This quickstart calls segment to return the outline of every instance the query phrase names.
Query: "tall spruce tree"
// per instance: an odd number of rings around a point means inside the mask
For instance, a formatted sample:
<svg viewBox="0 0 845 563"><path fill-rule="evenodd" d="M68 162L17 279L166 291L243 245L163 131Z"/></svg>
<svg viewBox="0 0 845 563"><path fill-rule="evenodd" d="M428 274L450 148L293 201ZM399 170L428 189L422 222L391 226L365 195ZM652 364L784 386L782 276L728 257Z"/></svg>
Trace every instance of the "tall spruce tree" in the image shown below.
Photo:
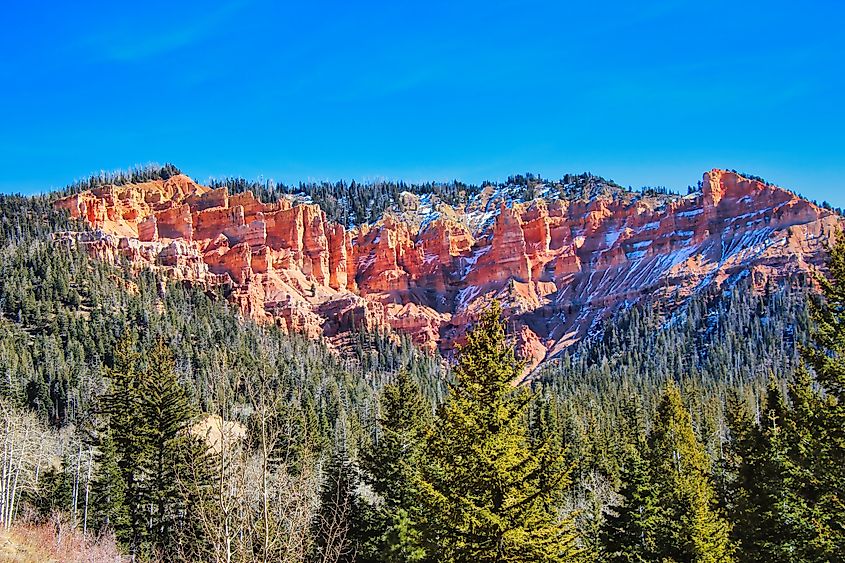
<svg viewBox="0 0 845 563"><path fill-rule="evenodd" d="M126 546L131 539L127 534L129 530L129 516L126 501L126 483L119 463L119 459L111 429L103 429L98 441L98 449L96 457L97 470L92 487L92 529L113 530L120 542Z"/></svg>
<svg viewBox="0 0 845 563"><path fill-rule="evenodd" d="M657 499L656 548L657 560L666 561L700 563L728 563L734 561L734 547L729 538L730 528L717 509L716 497L710 475L710 462L704 449L695 436L690 415L683 403L679 389L674 383L669 383L658 405L652 432L649 438L650 469Z"/></svg>
<svg viewBox="0 0 845 563"><path fill-rule="evenodd" d="M728 501L729 515L734 525L733 536L738 545L738 559L743 562L772 561L806 562L804 546L813 533L811 508L801 497L803 469L794 460L792 439L797 435L789 430L789 410L779 384L773 381L769 387L765 403L760 411L760 422L756 425L746 411L731 416L731 431L734 439L730 449L736 459L733 479L728 488Z"/></svg>
<svg viewBox="0 0 845 563"><path fill-rule="evenodd" d="M729 507L736 527L734 535L740 545L740 558L744 561L774 561L787 560L799 563L820 563L838 560L845 551L845 526L841 517L845 509L845 238L840 234L830 253L828 277L819 277L822 294L810 302L811 315L815 323L809 344L800 350L807 367L796 370L785 399L777 385L771 385L757 424L746 420L733 421L734 443L732 447L738 457Z"/></svg>
<svg viewBox="0 0 845 563"><path fill-rule="evenodd" d="M108 371L110 386L108 393L102 398L102 410L107 425L99 431L98 469L94 479L94 522L113 529L132 554L148 554L152 551L158 552L163 559L171 559L177 551L174 528L186 514L188 500L184 491L196 490L196 480L204 478L205 445L188 431L195 412L185 390L179 384L171 350L160 340L149 354L146 369L140 369L140 355L135 351L133 338L127 332L115 347L112 366Z"/></svg>
<svg viewBox="0 0 845 563"><path fill-rule="evenodd" d="M144 491L145 500L150 506L150 540L157 549L167 551L174 540L174 530L185 511L186 491L194 488L187 485L197 478L202 478L206 448L198 437L188 431L196 416L196 412L186 392L179 382L172 352L164 342L159 340L151 351L147 370L144 379L141 413L143 424L147 427L146 440L148 454L143 461L143 470L146 476Z"/></svg>
<svg viewBox="0 0 845 563"><path fill-rule="evenodd" d="M822 293L821 298L811 301L811 312L816 328L812 331L810 344L802 349L802 355L815 377L815 381L821 392L817 398L806 382L796 381L792 392L796 418L794 428L805 433L814 428L813 442L796 451L798 457L795 461L807 469L804 498L813 505L813 524L816 532L807 546L808 553L819 561L841 556L845 551L845 429L845 234L839 233L830 253L828 277L819 277Z"/></svg>
<svg viewBox="0 0 845 563"><path fill-rule="evenodd" d="M106 370L110 385L108 392L102 397L101 410L107 424L100 432L100 452L114 453L114 457L100 467L96 480L95 497L105 498L118 491L114 501L125 505L115 505L114 510L120 517L111 520L110 525L132 553L136 553L147 537L146 514L140 470L148 453L147 426L142 415L143 374L139 368L140 355L135 351L134 340L130 332L126 331L116 344L113 352L112 365ZM108 514L100 512L99 519L108 519ZM115 479L119 473L120 483Z"/></svg>
<svg viewBox="0 0 845 563"><path fill-rule="evenodd" d="M444 562L558 562L575 560L580 554L571 518L561 518L555 508L568 484L568 470L562 455L547 456L548 444L532 444L528 434L526 414L532 395L528 389L514 386L522 371L522 364L516 360L513 350L506 342L499 303L494 302L468 334L466 344L460 348L454 373L455 380L445 404L441 407L427 442L418 485L426 516L421 529L430 560Z"/></svg>
<svg viewBox="0 0 845 563"><path fill-rule="evenodd" d="M625 428L621 429L621 433L625 438L622 444L623 451L622 486L620 493L624 503L616 507L607 516L602 530L603 560L614 563L645 563L658 560L657 541L659 530L659 518L657 489L653 481L649 460L645 432L638 403L630 401L626 405Z"/></svg>
<svg viewBox="0 0 845 563"><path fill-rule="evenodd" d="M429 404L423 397L417 385L405 370L400 370L393 381L384 387L380 399L380 431L373 446L362 457L363 480L369 485L378 497L373 513L371 537L365 550L359 554L359 561L371 560L390 563L419 561L425 555L415 531L415 526L419 518L415 485L421 459L423 439L431 417Z"/></svg>

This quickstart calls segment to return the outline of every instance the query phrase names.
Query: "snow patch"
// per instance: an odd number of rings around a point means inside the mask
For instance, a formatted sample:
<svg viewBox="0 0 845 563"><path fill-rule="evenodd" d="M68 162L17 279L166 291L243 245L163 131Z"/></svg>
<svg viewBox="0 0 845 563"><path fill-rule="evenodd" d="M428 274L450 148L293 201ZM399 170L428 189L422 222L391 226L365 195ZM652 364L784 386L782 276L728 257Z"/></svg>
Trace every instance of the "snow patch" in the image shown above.
<svg viewBox="0 0 845 563"><path fill-rule="evenodd" d="M704 208L700 208L692 210L681 212L677 214L680 217L686 217L684 218L694 217L700 215L704 212Z"/></svg>
<svg viewBox="0 0 845 563"><path fill-rule="evenodd" d="M459 291L456 297L456 310L460 310L464 308L467 304L477 297L480 292L480 288L475 286L470 286Z"/></svg>
<svg viewBox="0 0 845 563"><path fill-rule="evenodd" d="M646 255L646 251L642 250L643 251L636 251L628 253L627 254L628 259L634 261L632 260L637 260L641 259Z"/></svg>
<svg viewBox="0 0 845 563"><path fill-rule="evenodd" d="M618 230L612 229L605 234L605 244L608 249L612 247L618 240L621 234Z"/></svg>

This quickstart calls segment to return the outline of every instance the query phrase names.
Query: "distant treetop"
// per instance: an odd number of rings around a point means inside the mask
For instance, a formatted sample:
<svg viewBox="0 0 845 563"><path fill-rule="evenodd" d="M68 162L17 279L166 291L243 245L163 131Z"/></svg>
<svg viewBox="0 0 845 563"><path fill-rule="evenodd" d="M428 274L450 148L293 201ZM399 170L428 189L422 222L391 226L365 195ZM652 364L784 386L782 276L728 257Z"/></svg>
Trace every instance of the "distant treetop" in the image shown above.
<svg viewBox="0 0 845 563"><path fill-rule="evenodd" d="M107 172L103 171L86 179L77 181L67 186L62 192L65 196L71 194L108 185L121 185L158 180L166 180L183 172L170 162L162 165L152 163L150 164L136 166L128 170L123 170Z"/></svg>

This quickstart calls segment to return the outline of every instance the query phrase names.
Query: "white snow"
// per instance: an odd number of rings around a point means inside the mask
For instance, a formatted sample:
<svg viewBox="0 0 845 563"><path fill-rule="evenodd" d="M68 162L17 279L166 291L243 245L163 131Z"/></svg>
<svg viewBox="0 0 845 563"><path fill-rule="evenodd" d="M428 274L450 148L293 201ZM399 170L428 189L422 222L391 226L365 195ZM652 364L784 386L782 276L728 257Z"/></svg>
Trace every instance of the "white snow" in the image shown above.
<svg viewBox="0 0 845 563"><path fill-rule="evenodd" d="M364 271L371 267L374 262L376 257L375 253L374 253L362 258L358 263L357 268L359 272Z"/></svg>
<svg viewBox="0 0 845 563"><path fill-rule="evenodd" d="M642 250L640 251L636 251L628 253L627 254L628 259L631 260L638 260L642 258L646 255L646 251Z"/></svg>
<svg viewBox="0 0 845 563"><path fill-rule="evenodd" d="M694 217L699 215L703 213L704 212L703 208L699 208L693 210L681 212L677 214L678 216L687 218L690 217Z"/></svg>
<svg viewBox="0 0 845 563"><path fill-rule="evenodd" d="M480 288L474 286L470 286L459 291L456 297L457 310L461 310L463 308L479 294Z"/></svg>
<svg viewBox="0 0 845 563"><path fill-rule="evenodd" d="M605 242L607 248L611 248L617 241L621 233L614 229L610 229L605 235Z"/></svg>
<svg viewBox="0 0 845 563"><path fill-rule="evenodd" d="M474 252L472 256L464 258L464 268L462 277L466 277L469 273L472 268L477 262L480 257L489 252L492 247L487 245L485 248L479 249Z"/></svg>

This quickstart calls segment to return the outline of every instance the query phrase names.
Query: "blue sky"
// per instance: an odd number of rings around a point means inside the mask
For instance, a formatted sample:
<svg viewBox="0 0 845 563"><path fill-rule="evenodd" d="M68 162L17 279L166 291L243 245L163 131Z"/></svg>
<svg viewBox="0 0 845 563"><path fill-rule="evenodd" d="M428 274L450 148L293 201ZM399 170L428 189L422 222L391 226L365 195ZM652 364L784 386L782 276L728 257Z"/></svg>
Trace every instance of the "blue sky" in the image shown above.
<svg viewBox="0 0 845 563"><path fill-rule="evenodd" d="M588 170L630 186L661 185L681 190L711 167L734 168L761 176L812 197L845 206L845 8L838 2L643 1L639 2L312 2L295 3L240 0L218 3L147 1L128 8L121 3L19 2L4 6L4 32L0 36L0 191L32 192L61 186L94 172L153 162L172 162L201 181L213 176L271 177L283 181L314 179L496 180L526 170L552 177Z"/></svg>

